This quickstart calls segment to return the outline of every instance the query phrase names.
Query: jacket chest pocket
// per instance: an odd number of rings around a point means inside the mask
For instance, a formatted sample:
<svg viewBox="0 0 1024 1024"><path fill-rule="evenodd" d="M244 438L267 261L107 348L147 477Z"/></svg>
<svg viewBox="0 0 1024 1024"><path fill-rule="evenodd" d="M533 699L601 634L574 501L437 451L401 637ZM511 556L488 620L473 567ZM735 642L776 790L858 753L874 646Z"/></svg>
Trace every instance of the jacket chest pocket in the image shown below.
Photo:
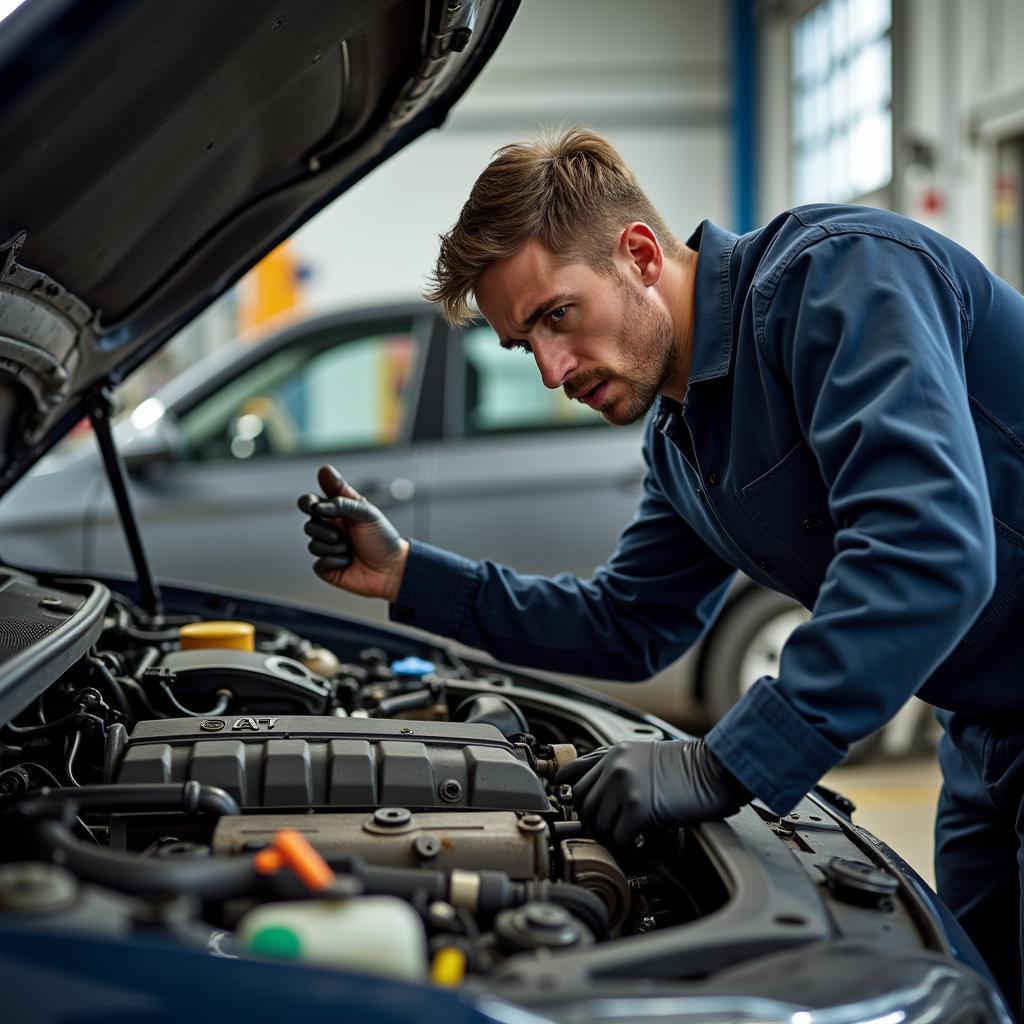
<svg viewBox="0 0 1024 1024"><path fill-rule="evenodd" d="M740 489L739 497L747 513L779 557L778 571L782 577L791 569L816 587L820 585L834 554L835 527L828 510L828 491L821 477L817 463L811 450L801 441L768 471Z"/></svg>

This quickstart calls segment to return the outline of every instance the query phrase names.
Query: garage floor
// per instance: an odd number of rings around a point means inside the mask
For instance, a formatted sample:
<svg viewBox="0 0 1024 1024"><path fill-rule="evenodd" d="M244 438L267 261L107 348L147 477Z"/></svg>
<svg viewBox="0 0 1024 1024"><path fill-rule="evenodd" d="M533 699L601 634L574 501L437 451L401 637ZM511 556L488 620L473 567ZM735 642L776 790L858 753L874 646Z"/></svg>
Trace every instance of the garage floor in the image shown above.
<svg viewBox="0 0 1024 1024"><path fill-rule="evenodd" d="M857 806L854 821L878 836L910 863L928 884L934 887L933 850L933 831L936 803L941 783L940 771L934 758L906 762L878 762L835 769L823 779L824 783L849 797Z"/></svg>

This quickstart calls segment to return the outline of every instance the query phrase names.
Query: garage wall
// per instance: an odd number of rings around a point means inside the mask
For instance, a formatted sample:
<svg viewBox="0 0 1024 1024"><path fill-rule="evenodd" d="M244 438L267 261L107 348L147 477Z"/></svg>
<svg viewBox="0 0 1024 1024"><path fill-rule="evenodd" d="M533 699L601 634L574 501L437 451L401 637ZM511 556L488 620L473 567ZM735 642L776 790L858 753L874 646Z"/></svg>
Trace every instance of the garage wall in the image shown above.
<svg viewBox="0 0 1024 1024"><path fill-rule="evenodd" d="M1024 138L1024 67L1019 58L1020 41L1024 38L1024 6L1016 0L907 0L905 138L931 149L936 157L931 168L907 158L903 180L906 211L915 217L922 208L923 189L933 186L942 204L933 217L937 227L963 243L996 270L1011 278L1006 242L1018 257L1021 250L1020 221L1020 156L1006 163L1006 150ZM1006 228L1012 228L1013 239L1005 238ZM1020 288L1019 273L1014 283Z"/></svg>
<svg viewBox="0 0 1024 1024"><path fill-rule="evenodd" d="M541 125L587 123L609 136L629 160L670 225L685 237L704 216L728 227L732 213L728 95L728 2L701 3L696 0L525 0L509 32L489 65L441 130L423 137L340 199L295 236L295 248L311 275L305 285L305 302L310 310L418 293L436 256L437 236L454 222L475 178L498 146L533 133Z"/></svg>
<svg viewBox="0 0 1024 1024"><path fill-rule="evenodd" d="M1024 6L1016 0L893 0L895 178L882 202L956 239L1017 286L1022 286L1021 178L1024 165L1024 65L1019 58L1020 39L1024 39ZM778 0L761 5L759 23L760 62L759 213L762 222L791 203L789 164L789 25L812 5L804 0Z"/></svg>

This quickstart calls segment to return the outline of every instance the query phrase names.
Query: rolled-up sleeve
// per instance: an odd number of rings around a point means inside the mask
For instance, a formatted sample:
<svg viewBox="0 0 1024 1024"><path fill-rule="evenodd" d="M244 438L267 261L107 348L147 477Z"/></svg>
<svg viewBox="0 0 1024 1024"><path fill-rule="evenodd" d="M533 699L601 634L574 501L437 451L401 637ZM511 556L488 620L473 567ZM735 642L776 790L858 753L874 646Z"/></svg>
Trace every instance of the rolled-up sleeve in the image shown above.
<svg viewBox="0 0 1024 1024"><path fill-rule="evenodd" d="M764 360L790 383L797 419L829 490L830 513L837 524L834 553L809 620L793 632L781 655L778 679L763 678L711 731L707 742L733 773L778 813L787 812L853 742L884 724L922 685L966 633L992 593L995 579L994 531L984 467L969 408L963 359L970 326L955 286L925 252L890 238L852 232L815 242L791 262L773 290L757 294L763 313L757 338Z"/></svg>
<svg viewBox="0 0 1024 1024"><path fill-rule="evenodd" d="M500 660L523 666L629 681L645 680L684 652L702 633L722 605L734 569L708 548L665 498L648 471L637 513L623 533L613 556L587 580L570 574L547 577L521 574L491 561L473 561L413 540L404 581L391 611L392 618L481 648ZM572 523L545 523L546 530L572 530Z"/></svg>

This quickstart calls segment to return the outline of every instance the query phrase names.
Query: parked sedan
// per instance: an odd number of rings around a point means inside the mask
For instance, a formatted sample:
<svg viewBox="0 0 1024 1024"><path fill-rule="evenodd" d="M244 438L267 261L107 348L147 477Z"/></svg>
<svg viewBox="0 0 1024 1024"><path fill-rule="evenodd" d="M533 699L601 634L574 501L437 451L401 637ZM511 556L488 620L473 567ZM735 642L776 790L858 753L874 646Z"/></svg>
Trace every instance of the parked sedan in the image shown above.
<svg viewBox="0 0 1024 1024"><path fill-rule="evenodd" d="M328 587L312 574L293 499L311 487L321 462L334 461L358 490L383 509L401 532L472 557L493 559L529 573L571 572L585 577L608 556L634 510L642 475L641 427L611 428L592 410L540 385L532 362L503 352L486 323L453 329L425 304L410 302L327 314L280 329L255 345L233 347L190 368L138 407L116 432L128 465L150 557L158 576L235 588L383 621L385 606ZM784 640L809 613L794 601L739 576L721 617L688 655L647 683L636 685L577 680L693 728L717 720L758 677L775 673ZM130 566L110 492L100 477L95 448L86 439L48 460L9 496L0 513L3 547L31 566L72 566L84 572L125 569ZM919 746L925 706L914 703L882 739L888 754L902 754Z"/></svg>

